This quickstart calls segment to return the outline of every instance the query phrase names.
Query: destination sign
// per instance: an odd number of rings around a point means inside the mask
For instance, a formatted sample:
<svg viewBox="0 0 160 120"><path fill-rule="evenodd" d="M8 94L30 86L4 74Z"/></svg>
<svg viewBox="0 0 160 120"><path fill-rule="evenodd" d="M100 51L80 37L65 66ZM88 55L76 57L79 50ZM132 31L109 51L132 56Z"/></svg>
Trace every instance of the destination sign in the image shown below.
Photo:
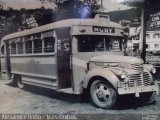
<svg viewBox="0 0 160 120"><path fill-rule="evenodd" d="M103 27L97 26L93 26L93 32L107 33L115 33L115 28L111 27Z"/></svg>

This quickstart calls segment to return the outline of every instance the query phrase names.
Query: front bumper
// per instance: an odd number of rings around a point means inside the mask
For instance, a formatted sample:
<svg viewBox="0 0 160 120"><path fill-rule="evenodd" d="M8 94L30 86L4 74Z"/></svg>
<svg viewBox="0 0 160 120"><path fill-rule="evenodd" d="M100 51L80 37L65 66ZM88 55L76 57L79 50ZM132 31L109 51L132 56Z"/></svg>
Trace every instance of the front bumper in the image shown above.
<svg viewBox="0 0 160 120"><path fill-rule="evenodd" d="M128 94L135 94L136 97L140 97L140 93L149 92L156 92L158 96L160 91L158 90L160 90L158 82L154 82L156 83L154 85L146 86L139 86L129 87L126 85L125 85L122 87L121 88L119 84L118 87L118 93L119 95Z"/></svg>

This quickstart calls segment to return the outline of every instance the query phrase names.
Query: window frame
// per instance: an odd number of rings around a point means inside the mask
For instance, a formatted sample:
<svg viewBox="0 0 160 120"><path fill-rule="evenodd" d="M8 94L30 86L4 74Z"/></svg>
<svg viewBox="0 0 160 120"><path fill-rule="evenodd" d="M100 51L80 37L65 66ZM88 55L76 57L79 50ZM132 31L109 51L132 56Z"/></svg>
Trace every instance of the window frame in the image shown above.
<svg viewBox="0 0 160 120"><path fill-rule="evenodd" d="M15 38L9 40L10 46L10 52L11 56L17 56L32 55L38 55L42 54L43 55L52 54L56 52L56 43L55 30L50 30L48 31L44 31L39 33L29 34L19 37ZM45 44L45 39L48 39L46 38L51 38L53 39L52 42L53 40L52 44L53 42L52 50L48 52L47 51L46 53L44 49L46 45ZM21 50L23 52L19 52L18 47L19 47L18 45L20 42L22 47L23 46ZM43 33L47 33L49 35L45 37L44 37ZM27 42L29 42L28 44L30 44L28 48L27 49ZM14 53L12 52L11 52L11 47L13 50L14 47ZM13 43L14 45L15 46L12 48L11 46ZM36 44L40 43L39 44L39 45ZM35 36L38 35L37 37ZM28 49L28 53L27 51Z"/></svg>
<svg viewBox="0 0 160 120"><path fill-rule="evenodd" d="M17 46L15 41L14 41L10 43L10 53L11 55L16 55L17 54L17 47L16 46ZM13 43L15 46L14 48L12 48ZM12 50L12 49L14 49Z"/></svg>
<svg viewBox="0 0 160 120"><path fill-rule="evenodd" d="M56 43L55 30L48 30L50 31L46 31L42 32L42 48L43 46L42 50L44 54L51 53L55 53L56 51ZM46 38L47 40L49 38L53 39L53 43L52 48L54 48L50 51L45 51L46 47L45 42L46 42Z"/></svg>

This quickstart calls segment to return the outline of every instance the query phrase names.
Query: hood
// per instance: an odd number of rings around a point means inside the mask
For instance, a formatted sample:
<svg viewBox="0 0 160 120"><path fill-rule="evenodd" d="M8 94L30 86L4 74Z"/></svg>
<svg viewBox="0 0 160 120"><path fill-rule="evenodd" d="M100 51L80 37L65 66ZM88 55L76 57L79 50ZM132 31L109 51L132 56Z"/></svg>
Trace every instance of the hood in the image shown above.
<svg viewBox="0 0 160 120"><path fill-rule="evenodd" d="M101 56L96 56L91 58L90 61L93 62L105 62L118 63L122 62L121 63L123 62L124 63L129 63L133 64L138 63L143 63L143 60L139 58L129 56L125 56L111 55L99 55Z"/></svg>

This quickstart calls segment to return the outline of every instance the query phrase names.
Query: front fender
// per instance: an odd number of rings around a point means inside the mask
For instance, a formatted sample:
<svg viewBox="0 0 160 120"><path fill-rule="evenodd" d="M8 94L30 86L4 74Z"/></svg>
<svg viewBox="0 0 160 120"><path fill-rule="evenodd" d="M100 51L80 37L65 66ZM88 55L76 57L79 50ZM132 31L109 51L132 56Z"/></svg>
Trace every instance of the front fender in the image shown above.
<svg viewBox="0 0 160 120"><path fill-rule="evenodd" d="M90 80L92 80L92 78L97 77L101 77L105 79L112 84L115 89L117 89L117 85L119 80L115 74L108 68L96 68L98 69L94 69L88 72L85 77L82 83L82 87L85 88L87 88Z"/></svg>
<svg viewBox="0 0 160 120"><path fill-rule="evenodd" d="M151 64L144 64L143 67L144 65L144 69L148 70L150 73L152 69L153 68L155 67Z"/></svg>

